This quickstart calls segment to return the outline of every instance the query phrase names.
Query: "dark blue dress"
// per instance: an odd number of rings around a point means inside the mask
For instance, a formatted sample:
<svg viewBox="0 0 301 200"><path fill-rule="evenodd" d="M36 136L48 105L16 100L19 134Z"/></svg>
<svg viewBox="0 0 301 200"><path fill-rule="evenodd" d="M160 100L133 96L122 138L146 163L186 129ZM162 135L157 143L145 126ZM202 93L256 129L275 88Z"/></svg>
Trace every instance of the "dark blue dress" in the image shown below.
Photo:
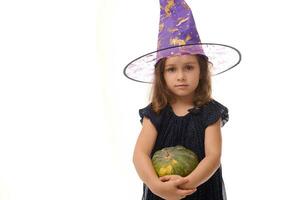
<svg viewBox="0 0 301 200"><path fill-rule="evenodd" d="M158 134L151 156L153 156L154 152L163 148L166 147L178 145L182 145L190 149L196 153L201 161L205 156L205 145L204 147L205 131L206 127L216 122L220 117L222 121L221 127L229 120L228 109L217 101L213 99L202 106L193 108L188 110L189 112L184 116L178 116L173 112L172 108L169 104L157 115L152 109L150 104L146 107L138 111L141 118L141 123L144 116L148 117L156 128ZM183 199L190 200L226 200L226 195L225 188L222 176L222 168L221 167L204 183L198 187L196 192ZM143 188L143 195L142 200L163 200L151 192L144 183Z"/></svg>

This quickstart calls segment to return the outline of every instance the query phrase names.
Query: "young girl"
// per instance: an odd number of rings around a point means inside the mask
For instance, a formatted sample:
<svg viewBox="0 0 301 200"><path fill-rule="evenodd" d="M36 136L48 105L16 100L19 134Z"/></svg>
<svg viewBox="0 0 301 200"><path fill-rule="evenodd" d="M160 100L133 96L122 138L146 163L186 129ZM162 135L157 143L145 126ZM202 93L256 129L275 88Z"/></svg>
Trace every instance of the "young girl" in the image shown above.
<svg viewBox="0 0 301 200"><path fill-rule="evenodd" d="M140 177L145 184L144 187L143 200L164 199L181 199L187 196L186 199L205 200L219 200L226 199L225 191L220 164L221 150L221 132L220 127L224 125L228 119L228 112L227 108L211 98L211 88L210 73L208 69L207 59L200 55L184 55L171 57L160 60L155 68L155 81L153 86L152 101L147 107L139 110L143 126L135 147L133 159L136 169ZM176 145L182 145L190 149L196 153L201 161L195 170L186 177L172 176L166 176L159 179L155 172L151 162L151 158L154 152L168 146L174 146Z"/></svg>
<svg viewBox="0 0 301 200"><path fill-rule="evenodd" d="M184 0L160 0L160 21L157 50L134 60L125 67L124 72L126 77L139 82L149 82L153 83L151 103L144 108L139 110L142 125L142 129L135 145L133 161L138 174L144 183L143 200L158 200L163 199L174 200L178 199L199 200L226 200L226 194L222 176L222 171L220 162L222 145L221 128L228 120L228 109L220 103L211 97L211 75L225 72L237 65L241 58L239 51L227 45L208 43L201 43L194 21L191 10ZM156 151L166 147L176 146L181 145L195 152L200 160L199 164L190 174L185 177L173 175L158 177L152 165L151 158Z"/></svg>

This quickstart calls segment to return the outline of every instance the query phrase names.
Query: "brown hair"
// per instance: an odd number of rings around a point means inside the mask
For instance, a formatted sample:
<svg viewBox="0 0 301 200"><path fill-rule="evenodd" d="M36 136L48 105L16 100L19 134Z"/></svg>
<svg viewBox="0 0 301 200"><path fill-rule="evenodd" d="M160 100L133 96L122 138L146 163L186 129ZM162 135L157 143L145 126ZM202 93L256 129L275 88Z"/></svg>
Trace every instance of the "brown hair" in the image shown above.
<svg viewBox="0 0 301 200"><path fill-rule="evenodd" d="M164 70L166 58L163 58L157 62L155 66L154 76L154 80L151 92L151 98L152 108L157 115L165 106L173 100L173 95L167 88L166 83L164 79ZM211 86L211 74L208 65L208 59L201 55L196 55L200 68L200 78L199 83L195 91L193 102L195 106L200 106L206 103L211 100L211 95L212 91Z"/></svg>

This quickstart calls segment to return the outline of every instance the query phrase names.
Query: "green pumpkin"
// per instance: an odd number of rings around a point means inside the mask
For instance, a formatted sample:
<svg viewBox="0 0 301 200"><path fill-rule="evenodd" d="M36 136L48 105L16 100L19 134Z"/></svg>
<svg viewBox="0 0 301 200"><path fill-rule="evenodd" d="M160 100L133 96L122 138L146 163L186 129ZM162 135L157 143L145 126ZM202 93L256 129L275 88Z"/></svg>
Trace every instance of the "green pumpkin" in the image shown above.
<svg viewBox="0 0 301 200"><path fill-rule="evenodd" d="M195 169L199 162L198 157L194 152L182 146L178 145L177 146L164 148L155 152L152 158L152 163L155 170L158 176L161 177L167 175L179 175L183 177L188 175L189 174Z"/></svg>

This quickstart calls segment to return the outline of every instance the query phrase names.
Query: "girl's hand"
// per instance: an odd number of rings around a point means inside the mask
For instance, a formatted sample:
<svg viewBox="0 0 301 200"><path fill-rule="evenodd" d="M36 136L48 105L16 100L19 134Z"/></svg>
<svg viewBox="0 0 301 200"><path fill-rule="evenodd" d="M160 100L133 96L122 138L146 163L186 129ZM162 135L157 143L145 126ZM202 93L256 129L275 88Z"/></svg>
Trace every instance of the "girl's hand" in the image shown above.
<svg viewBox="0 0 301 200"><path fill-rule="evenodd" d="M159 184L157 184L157 186L152 192L164 199L171 200L178 200L184 198L188 195L190 195L196 191L196 188L190 189L182 189L181 190L180 185L184 184L188 182L188 179L184 178L180 176L171 176L169 177L164 177L166 178L161 177L160 180L163 181Z"/></svg>
<svg viewBox="0 0 301 200"><path fill-rule="evenodd" d="M178 175L166 175L158 178L163 182L174 180L176 180L183 177L180 176Z"/></svg>
<svg viewBox="0 0 301 200"><path fill-rule="evenodd" d="M170 181L173 181L178 179L180 178L184 178L178 175L167 175L159 178L162 182ZM196 187L188 187L184 185L186 184L183 184L178 186L180 189L196 189Z"/></svg>

